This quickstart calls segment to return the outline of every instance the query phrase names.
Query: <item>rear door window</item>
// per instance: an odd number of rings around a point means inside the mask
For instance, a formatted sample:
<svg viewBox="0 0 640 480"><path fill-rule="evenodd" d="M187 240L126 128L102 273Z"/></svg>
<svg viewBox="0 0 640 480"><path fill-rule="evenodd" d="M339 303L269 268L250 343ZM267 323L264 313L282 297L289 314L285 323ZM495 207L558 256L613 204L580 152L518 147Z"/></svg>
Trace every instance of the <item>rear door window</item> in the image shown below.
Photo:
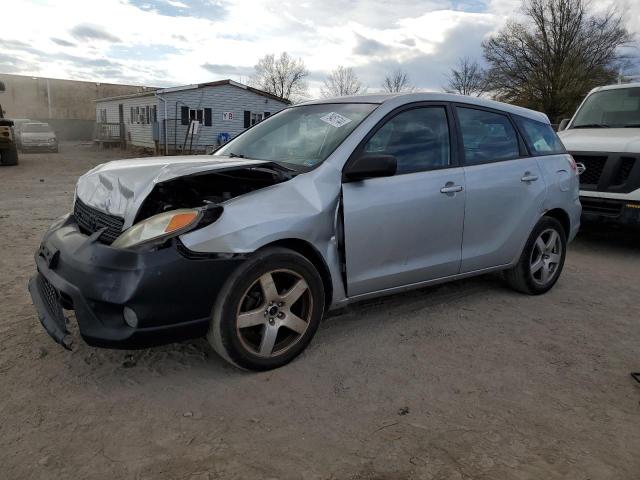
<svg viewBox="0 0 640 480"><path fill-rule="evenodd" d="M550 125L545 123L518 116L514 116L515 121L520 129L531 152L534 156L560 154L566 153L564 146Z"/></svg>
<svg viewBox="0 0 640 480"><path fill-rule="evenodd" d="M402 174L444 168L450 166L450 150L449 131L445 107L421 107L404 111L395 116L388 121L369 139L364 148L366 154L383 154L396 156L397 161L397 174Z"/></svg>
<svg viewBox="0 0 640 480"><path fill-rule="evenodd" d="M465 165L474 165L518 158L520 153L517 133L507 115L471 108L457 107L457 111L464 148Z"/></svg>

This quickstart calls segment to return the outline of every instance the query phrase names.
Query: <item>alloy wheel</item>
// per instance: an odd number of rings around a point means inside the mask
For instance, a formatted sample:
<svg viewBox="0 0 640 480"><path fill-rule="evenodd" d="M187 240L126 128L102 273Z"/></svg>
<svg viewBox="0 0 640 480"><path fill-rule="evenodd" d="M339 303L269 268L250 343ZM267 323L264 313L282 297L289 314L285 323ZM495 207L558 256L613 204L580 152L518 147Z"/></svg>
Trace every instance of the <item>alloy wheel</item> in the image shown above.
<svg viewBox="0 0 640 480"><path fill-rule="evenodd" d="M562 242L559 233L554 229L547 229L540 233L533 246L530 259L530 271L534 282L540 286L544 286L551 282L557 274L562 257Z"/></svg>
<svg viewBox="0 0 640 480"><path fill-rule="evenodd" d="M313 299L308 284L301 275L289 269L280 269L270 271L260 276L245 292L241 299L236 316L236 328L239 340L246 349L255 355L268 358L283 354L301 340L309 326L313 308Z"/></svg>

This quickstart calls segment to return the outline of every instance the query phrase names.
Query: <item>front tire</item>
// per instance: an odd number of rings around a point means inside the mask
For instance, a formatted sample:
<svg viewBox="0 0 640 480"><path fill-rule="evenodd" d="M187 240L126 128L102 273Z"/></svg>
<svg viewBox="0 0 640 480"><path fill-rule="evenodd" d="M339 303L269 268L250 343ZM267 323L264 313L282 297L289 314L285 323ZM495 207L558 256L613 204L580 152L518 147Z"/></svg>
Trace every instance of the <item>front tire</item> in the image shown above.
<svg viewBox="0 0 640 480"><path fill-rule="evenodd" d="M562 271L566 254L566 233L560 222L553 218L544 216L534 228L527 242L519 260L515 267L505 272L505 278L510 287L520 292L531 295L539 295L547 292L555 285Z"/></svg>
<svg viewBox="0 0 640 480"><path fill-rule="evenodd" d="M231 275L220 292L213 310L212 319L207 337L214 350L227 361L241 368L253 370L268 370L285 365L302 352L310 342L318 327L324 311L324 290L321 278L313 264L301 255L291 250L277 247L265 249L254 254Z"/></svg>

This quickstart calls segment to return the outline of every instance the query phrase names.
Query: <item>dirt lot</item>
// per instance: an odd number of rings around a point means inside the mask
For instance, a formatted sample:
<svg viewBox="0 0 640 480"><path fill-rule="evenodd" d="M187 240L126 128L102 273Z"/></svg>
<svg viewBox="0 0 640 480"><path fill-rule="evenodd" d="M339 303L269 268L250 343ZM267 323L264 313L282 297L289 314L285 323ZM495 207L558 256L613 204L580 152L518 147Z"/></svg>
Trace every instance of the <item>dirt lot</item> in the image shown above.
<svg viewBox="0 0 640 480"><path fill-rule="evenodd" d="M98 350L79 343L71 354L52 342L38 323L25 286L34 271L33 254L47 225L70 208L76 176L122 152L95 152L79 145L63 144L60 154L23 154L20 166L0 169L0 367L0 479L205 479L209 478L310 479L639 479L640 471L640 388L628 373L640 370L640 235L615 231L582 233L570 249L563 276L555 289L543 297L526 297L505 289L498 276L489 276L395 296L356 306L327 318L307 352L284 369L260 374L243 373L223 363L203 340L134 352Z"/></svg>

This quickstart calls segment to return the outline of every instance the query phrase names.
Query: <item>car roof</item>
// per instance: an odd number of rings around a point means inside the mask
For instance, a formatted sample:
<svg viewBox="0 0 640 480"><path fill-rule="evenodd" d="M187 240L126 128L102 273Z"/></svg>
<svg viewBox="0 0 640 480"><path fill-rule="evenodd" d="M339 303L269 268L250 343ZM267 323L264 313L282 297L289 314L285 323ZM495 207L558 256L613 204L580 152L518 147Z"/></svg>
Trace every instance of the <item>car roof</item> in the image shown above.
<svg viewBox="0 0 640 480"><path fill-rule="evenodd" d="M416 102L427 101L455 102L500 110L532 119L544 123L550 123L548 117L544 113L529 109L488 99L455 94L432 92L421 92L417 93L410 93L372 94L329 98L310 101L299 105L307 105L341 103L359 103L390 104L394 107Z"/></svg>
<svg viewBox="0 0 640 480"><path fill-rule="evenodd" d="M593 88L589 93L590 94L599 91L608 90L621 89L636 88L640 87L640 82L635 82L631 83L617 84L601 86Z"/></svg>

